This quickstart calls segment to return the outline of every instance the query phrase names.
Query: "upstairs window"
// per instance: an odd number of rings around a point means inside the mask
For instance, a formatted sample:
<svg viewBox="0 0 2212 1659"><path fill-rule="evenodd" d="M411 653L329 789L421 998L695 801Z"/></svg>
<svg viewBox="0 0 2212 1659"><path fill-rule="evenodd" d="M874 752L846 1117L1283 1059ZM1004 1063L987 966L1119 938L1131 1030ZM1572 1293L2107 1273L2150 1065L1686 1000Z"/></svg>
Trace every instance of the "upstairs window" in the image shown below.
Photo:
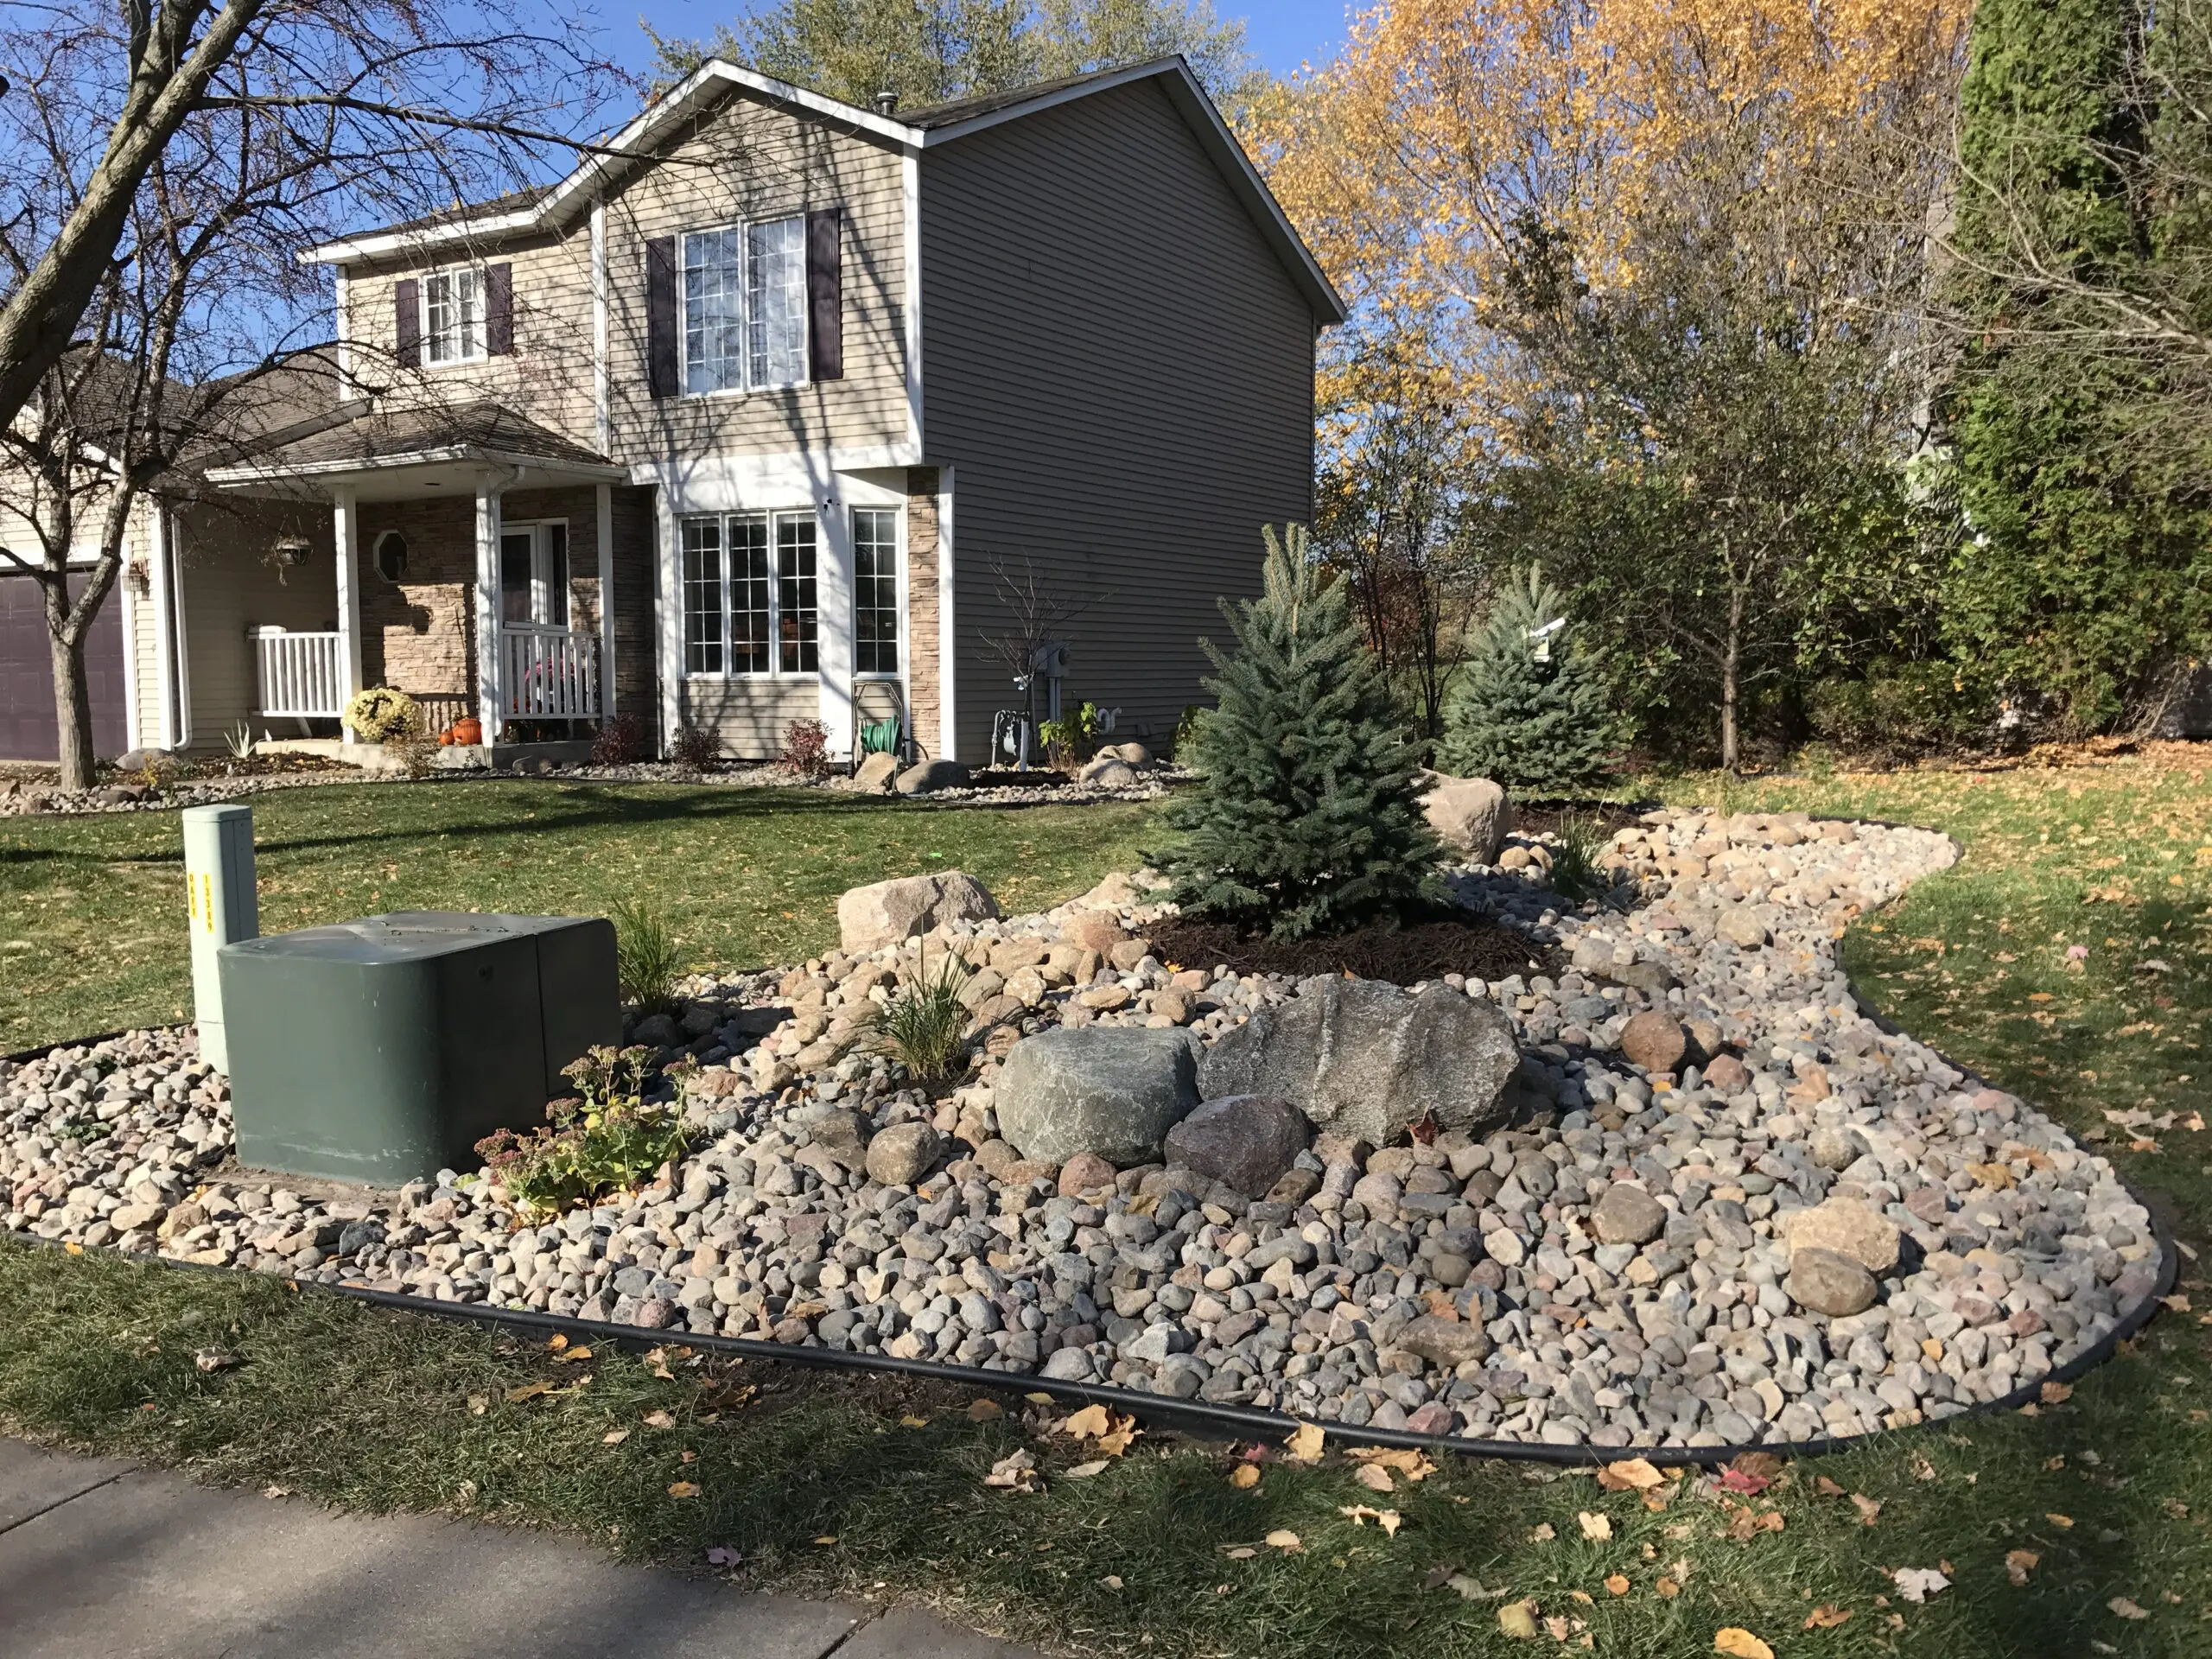
<svg viewBox="0 0 2212 1659"><path fill-rule="evenodd" d="M681 238L683 389L693 395L791 386L805 381L807 365L807 277L804 219L794 218L690 233Z"/></svg>
<svg viewBox="0 0 2212 1659"><path fill-rule="evenodd" d="M423 333L428 360L434 365L479 360L486 355L485 287L482 270L474 267L461 267L430 274L423 282L424 317Z"/></svg>

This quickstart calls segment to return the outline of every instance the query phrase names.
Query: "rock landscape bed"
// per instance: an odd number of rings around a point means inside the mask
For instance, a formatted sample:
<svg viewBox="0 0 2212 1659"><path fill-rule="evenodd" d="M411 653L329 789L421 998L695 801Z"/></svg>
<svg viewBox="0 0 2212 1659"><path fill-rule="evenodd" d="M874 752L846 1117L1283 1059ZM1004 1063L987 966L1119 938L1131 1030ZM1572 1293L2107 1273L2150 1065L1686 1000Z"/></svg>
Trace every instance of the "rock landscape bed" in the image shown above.
<svg viewBox="0 0 2212 1659"><path fill-rule="evenodd" d="M1300 980L1160 958L1162 908L1126 876L1050 913L1003 919L978 885L954 873L859 890L840 906L846 949L785 972L691 980L680 1014L643 1021L635 1038L700 1063L683 1081L694 1149L645 1192L552 1218L518 1216L494 1183L455 1174L391 1193L337 1189L238 1169L226 1091L181 1031L143 1032L0 1066L0 1197L7 1228L52 1239L453 1300L983 1367L1365 1427L1567 1446L1713 1446L1843 1437L1948 1415L2000 1397L2087 1352L2157 1289L2162 1261L2149 1217L2101 1159L2018 1099L1977 1085L1914 1038L1883 1030L1856 1008L1835 954L1843 924L1955 859L1946 837L1920 830L1664 811L1615 837L1616 904L1573 908L1545 887L1546 843L1525 837L1452 877L1460 899L1547 951L1557 974L1439 979L1409 989L1335 974ZM957 1086L936 1092L910 1082L872 1044L869 1016L901 981L957 950L978 1061Z"/></svg>

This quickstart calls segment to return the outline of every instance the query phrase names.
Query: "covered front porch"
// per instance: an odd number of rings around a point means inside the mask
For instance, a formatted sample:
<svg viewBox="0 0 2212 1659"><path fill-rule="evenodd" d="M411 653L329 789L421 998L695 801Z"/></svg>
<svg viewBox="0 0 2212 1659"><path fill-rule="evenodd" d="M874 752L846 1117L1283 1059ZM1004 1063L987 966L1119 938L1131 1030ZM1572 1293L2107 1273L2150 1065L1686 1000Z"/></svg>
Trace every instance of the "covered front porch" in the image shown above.
<svg viewBox="0 0 2212 1659"><path fill-rule="evenodd" d="M503 741L583 737L617 712L617 495L624 469L493 404L452 410L362 410L352 418L210 476L210 482L245 495L327 503L331 573L333 625L321 628L264 624L250 628L253 719L264 731L342 721L353 696L366 686L390 685L416 700L431 733L459 731L488 746ZM307 563L312 543L299 537L265 556Z"/></svg>

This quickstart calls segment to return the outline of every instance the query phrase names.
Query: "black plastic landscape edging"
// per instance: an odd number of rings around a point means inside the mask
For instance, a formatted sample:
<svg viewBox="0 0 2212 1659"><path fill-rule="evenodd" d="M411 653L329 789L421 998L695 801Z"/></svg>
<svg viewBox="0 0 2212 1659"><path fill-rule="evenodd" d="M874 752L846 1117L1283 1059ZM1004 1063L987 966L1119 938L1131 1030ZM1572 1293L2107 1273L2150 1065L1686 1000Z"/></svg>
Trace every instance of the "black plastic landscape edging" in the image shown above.
<svg viewBox="0 0 2212 1659"><path fill-rule="evenodd" d="M295 1292L327 1294L391 1310L532 1335L557 1335L633 1350L673 1345L744 1358L805 1365L823 1370L902 1376L1001 1393L1044 1393L1076 1406L1099 1404L1135 1417L1144 1424L1203 1439L1280 1442L1309 1422L1341 1446L1377 1446L1570 1467L1593 1467L1625 1458L1642 1458L1656 1466L1719 1465L1755 1450L1796 1459L1854 1450L1904 1430L1882 1429L1857 1436L1712 1446L1607 1446L1490 1440L1354 1426L1331 1420L1295 1418L1271 1411L1175 1398L1109 1385L1075 1382L982 1368L676 1330L658 1330L484 1304L442 1301L367 1287L286 1280ZM2014 1410L2037 1402L2047 1382L2069 1382L2101 1363L2150 1320L2178 1275L2178 1253L2153 1216L2161 1266L2152 1289L2089 1349L2001 1397L1913 1427ZM245 1278L247 1272L156 1255L124 1257L170 1268ZM17 1232L0 1236L34 1248L63 1249L66 1243Z"/></svg>

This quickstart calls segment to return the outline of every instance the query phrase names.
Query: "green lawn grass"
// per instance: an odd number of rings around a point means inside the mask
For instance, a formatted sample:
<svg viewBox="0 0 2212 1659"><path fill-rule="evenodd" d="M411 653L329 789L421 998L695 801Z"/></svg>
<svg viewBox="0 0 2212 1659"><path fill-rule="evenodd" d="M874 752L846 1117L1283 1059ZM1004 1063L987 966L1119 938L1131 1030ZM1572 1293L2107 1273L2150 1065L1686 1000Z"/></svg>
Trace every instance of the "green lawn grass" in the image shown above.
<svg viewBox="0 0 2212 1659"><path fill-rule="evenodd" d="M1012 912L1046 906L1081 893L1107 870L1132 865L1149 810L1140 804L965 810L824 791L501 781L423 785L321 785L253 796L262 930L269 933L391 910L445 908L531 913L600 913L624 897L664 906L673 915L679 940L696 963L736 968L802 959L836 943L835 900L848 887L890 876L958 867L977 875ZM188 1017L189 984L179 817L168 812L0 818L0 1052L122 1027Z"/></svg>
<svg viewBox="0 0 2212 1659"><path fill-rule="evenodd" d="M1499 1632L1497 1599L1466 1600L1443 1581L1446 1568L1535 1604L1576 1650L1668 1659L1710 1653L1721 1628L1749 1629L1782 1656L2200 1656L2212 1651L2212 1355L2198 1319L2212 1289L2187 1265L2179 1307L2051 1407L1895 1434L1865 1450L1801 1465L1751 1510L1779 1514L1779 1530L1687 1493L1656 1513L1580 1473L1461 1463L1384 1497L1357 1484L1347 1465L1268 1467L1255 1492L1230 1487L1232 1449L1147 1439L1090 1480L1065 1475L1079 1454L1016 1419L972 1424L941 1389L879 1382L794 1385L785 1367L651 1364L613 1354L567 1364L519 1340L242 1280L0 1246L0 1424L69 1445L182 1463L202 1475L369 1509L439 1509L571 1529L635 1557L699 1565L710 1547L739 1550L753 1586L919 1599L1011 1636L1079 1651L1202 1656L1506 1655L1559 1649L1549 1630L1522 1642ZM2195 1049L2208 1007L2203 950L2212 888L2212 797L2200 769L2131 760L2089 771L1786 779L1732 788L1730 805L1846 812L1936 824L1966 843L1962 864L1853 931L1845 947L1859 983L1902 1024L2084 1130L2108 1129L2107 1147L2195 1249L2206 1249L2203 1131L2118 1129L2103 1110L2202 1104ZM473 903L510 904L511 883L575 880L575 844L623 823L643 870L663 868L611 793L578 824L544 826L531 873L479 858ZM1040 813L989 831L1052 847L1071 892L1141 823L1087 812L1046 835ZM817 939L835 878L810 901L760 900L734 937ZM992 1460L1020 1443L1037 1449L1047 1490L1020 1496L982 1485ZM523 787L508 809L542 814L520 830L487 822L454 840L513 848L547 810L541 786ZM1923 1605L1904 1602L1886 1574L1899 1567L1944 1569L1955 1584ZM369 859L326 844L294 868L359 880ZM990 877L977 829L964 845L922 844ZM1400 1513L1395 1538L1340 1513L1359 1503ZM1297 1534L1301 1549L1230 1555L1279 1528ZM1669 798L1714 798L1713 779L1664 784ZM203 1374L195 1351L228 1350L240 1363ZM2153 942L2171 975L2135 973ZM874 835L927 831L896 811ZM1581 1514L1606 1516L1611 1538L1586 1537ZM1850 1615L1833 1628L1805 1627L1822 1606ZM1866 1525L1849 1493L1881 1505ZM514 1396L538 1379L561 1391Z"/></svg>

